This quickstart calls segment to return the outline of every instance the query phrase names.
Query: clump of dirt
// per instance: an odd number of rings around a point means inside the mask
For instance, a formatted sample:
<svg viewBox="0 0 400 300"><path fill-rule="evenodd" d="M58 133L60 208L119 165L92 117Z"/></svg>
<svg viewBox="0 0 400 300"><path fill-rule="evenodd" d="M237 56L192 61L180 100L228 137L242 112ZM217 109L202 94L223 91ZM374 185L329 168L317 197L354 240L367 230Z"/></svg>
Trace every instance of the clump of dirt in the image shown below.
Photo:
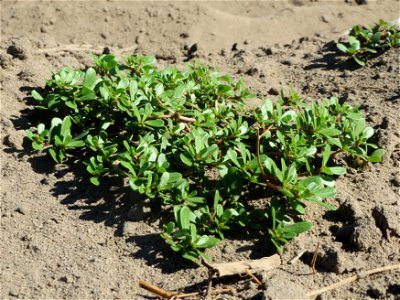
<svg viewBox="0 0 400 300"><path fill-rule="evenodd" d="M2 132L2 190L1 227L3 238L0 248L2 253L1 298L148 298L148 293L138 287L139 280L143 279L165 290L203 291L207 286L208 270L189 263L170 250L160 237L160 214L154 213L146 202L139 206L132 203L144 201L136 198L123 183L113 177L101 188L90 186L84 167L78 163L72 166L55 165L48 155L31 151L23 132L43 119L43 112L33 111L30 90L43 88L52 71L62 67L83 68L90 63L89 50L99 53L115 53L120 57L138 53L156 55L160 67L173 64L182 67L186 62L198 59L236 77L243 77L249 88L258 93L258 98L267 97L275 99L281 88L291 87L307 100L319 100L332 96L352 105L360 104L369 124L375 129L374 142L386 150L383 162L356 171L348 161L348 173L337 180L338 197L329 200L338 210L330 213L311 203L305 218L314 222L314 228L288 244L282 256L283 265L278 269L257 276L263 281L260 287L247 277L212 279L215 288L231 287L236 291L216 296L225 299L250 299L306 298L309 291L331 284L365 270L400 263L400 196L400 138L398 50L392 49L368 62L366 67L361 68L337 55L335 41L352 25L358 23L369 25L381 18L389 21L398 17L392 7L398 7L398 0L320 2L297 0L282 2L179 2L157 3L135 2L77 2L4 2L1 11L0 76L2 105L0 124ZM319 298L399 299L400 271L393 271L368 276L346 286L328 292ZM275 251L264 240L234 233L208 253L215 262L254 259L269 255ZM314 275L311 269L311 262L318 242L319 246ZM290 263L299 253L303 253L296 262Z"/></svg>

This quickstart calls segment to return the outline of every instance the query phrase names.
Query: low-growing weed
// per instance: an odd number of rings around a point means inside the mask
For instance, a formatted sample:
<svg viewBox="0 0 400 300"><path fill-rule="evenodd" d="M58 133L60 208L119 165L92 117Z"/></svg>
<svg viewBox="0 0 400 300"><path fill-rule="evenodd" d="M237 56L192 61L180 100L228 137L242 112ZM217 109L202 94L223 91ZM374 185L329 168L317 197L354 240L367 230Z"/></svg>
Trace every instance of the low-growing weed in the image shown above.
<svg viewBox="0 0 400 300"><path fill-rule="evenodd" d="M95 65L84 70L63 69L47 81L47 95L42 95L35 91L31 94L38 103L37 108L48 111L54 116L50 124L39 124L36 130L25 132L36 150L46 149L57 163L83 159L91 176L90 182L100 185L105 174L116 174L129 178L130 188L155 202L170 215L170 221L164 225L162 236L172 249L190 260L207 257L204 251L218 243L228 231L241 230L263 232L280 252L288 240L312 228L311 223L300 219L309 203L316 203L328 209L335 208L324 200L335 195L335 178L346 173L346 168L335 163L335 156L340 152L353 161L355 165L381 161L384 151L368 141L375 131L367 126L358 108L343 104L333 97L318 103L305 104L293 91L287 98L282 94L276 103L266 98L258 108L246 109L246 100L255 96L238 81L198 63L190 65L183 71L173 67L159 70L154 66L155 58L147 56L128 57L122 65L114 55L94 56ZM267 205L254 205L255 201Z"/></svg>
<svg viewBox="0 0 400 300"><path fill-rule="evenodd" d="M367 59L374 55L381 53L392 47L400 47L400 31L396 25L392 25L389 23L381 20L371 28L369 28L359 25L353 26L347 38L347 43L342 43L338 42L337 47L340 51L349 55L354 59L357 64L364 66Z"/></svg>

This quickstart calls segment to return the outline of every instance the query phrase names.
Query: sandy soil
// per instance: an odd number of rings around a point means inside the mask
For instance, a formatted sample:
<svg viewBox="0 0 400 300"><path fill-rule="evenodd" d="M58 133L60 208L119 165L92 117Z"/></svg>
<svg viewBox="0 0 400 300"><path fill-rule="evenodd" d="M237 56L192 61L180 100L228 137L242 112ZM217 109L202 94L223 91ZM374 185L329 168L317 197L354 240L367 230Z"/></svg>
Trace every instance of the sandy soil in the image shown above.
<svg viewBox="0 0 400 300"><path fill-rule="evenodd" d="M315 221L313 230L292 241L282 256L283 265L278 269L258 275L263 283L260 287L247 277L213 279L214 288L231 287L237 291L214 297L220 299L275 299L302 298L308 292L333 283L368 269L400 263L400 180L399 51L393 49L372 60L362 69L337 60L334 43L352 25L358 23L369 25L379 19L392 20L399 16L399 0L353 1L319 1L295 0L290 1L235 2L72 2L2 1L1 6L1 30L0 59L2 148L0 152L2 165L1 178L1 299L21 298L50 299L134 299L149 298L151 294L139 288L138 281L144 279L164 289L194 291L203 291L207 284L207 270L185 262L165 246L159 235L161 229L156 215L150 213L146 207L140 210L133 206L127 189L112 181L100 189L89 184L82 166L56 166L44 153L32 153L23 132L37 123L41 115L34 112L29 92L32 88L43 87L51 72L63 66L82 67L91 62L83 44L100 53L105 46L122 57L134 53L156 55L160 66L173 65L182 66L188 58L189 50L196 43L197 49L192 56L224 72L244 77L246 84L262 97L276 98L274 91L291 86L305 99L318 99L333 96L352 104L360 103L370 125L376 129L375 142L386 150L384 161L360 171L352 169L338 181L338 196L330 202L340 208L335 213L328 213L319 207L311 206L307 218ZM400 299L400 273L396 270L362 278L356 282L323 294L319 299ZM273 253L261 239L233 234L209 253L214 261L222 262L259 258ZM311 274L310 259L318 241L320 245L316 274ZM288 264L300 251L306 251L296 264Z"/></svg>

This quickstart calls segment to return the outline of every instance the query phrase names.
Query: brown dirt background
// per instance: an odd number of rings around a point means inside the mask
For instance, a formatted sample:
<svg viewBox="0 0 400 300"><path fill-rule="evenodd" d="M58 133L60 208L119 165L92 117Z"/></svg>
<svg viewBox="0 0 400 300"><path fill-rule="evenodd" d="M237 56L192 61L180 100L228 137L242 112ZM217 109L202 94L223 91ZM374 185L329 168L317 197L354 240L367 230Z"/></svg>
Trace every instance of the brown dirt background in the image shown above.
<svg viewBox="0 0 400 300"><path fill-rule="evenodd" d="M136 207L129 191L111 180L106 186L97 189L88 183L83 166L55 166L49 157L42 153L32 153L23 132L39 122L41 114L33 111L29 92L32 88L43 87L51 72L63 66L82 67L91 62L87 52L79 50L57 51L53 49L72 45L89 44L96 53L107 47L121 56L136 53L156 55L160 66L173 65L183 66L191 46L196 44L195 57L225 73L243 77L248 86L262 97L276 98L271 89L293 87L305 99L321 99L332 96L352 104L360 103L370 125L377 129L373 140L386 150L384 161L361 170L350 169L337 183L338 196L328 201L340 208L337 212L329 213L311 204L306 218L315 222L313 230L292 241L282 256L283 264L280 268L260 275L263 285L258 287L247 276L213 280L214 287L235 287L236 293L216 295L215 299L301 299L305 292L325 286L363 270L398 263L400 256L400 181L399 50L392 49L370 61L366 67L360 69L336 59L334 43L351 26L357 23L369 25L381 18L389 21L399 17L399 0L367 0L363 6L351 0L323 1L295 0L291 1L157 2L97 2L1 1L1 73L1 129L2 133L1 160L1 299L27 298L44 299L147 299L151 295L137 286L140 278L166 289L196 291L205 289L208 272L202 267L197 268L183 260L166 247L159 235L161 230L157 215L151 214L147 208ZM322 295L317 299L400 299L400 274L398 270L374 275ZM263 257L272 253L262 238L247 237L240 233L233 233L209 254L216 263ZM317 273L313 275L310 268L311 257L318 241L321 245L317 262ZM287 263L301 251L307 251L295 265Z"/></svg>

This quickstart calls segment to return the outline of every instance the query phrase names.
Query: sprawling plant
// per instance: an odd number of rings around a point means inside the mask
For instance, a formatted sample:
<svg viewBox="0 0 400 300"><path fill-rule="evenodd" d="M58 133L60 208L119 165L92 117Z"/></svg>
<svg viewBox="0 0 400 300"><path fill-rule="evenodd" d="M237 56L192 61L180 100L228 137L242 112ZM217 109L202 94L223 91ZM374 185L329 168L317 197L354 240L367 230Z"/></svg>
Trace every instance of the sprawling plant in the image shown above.
<svg viewBox="0 0 400 300"><path fill-rule="evenodd" d="M313 202L330 209L335 208L323 200L335 195L335 177L346 172L345 168L334 163L336 154L341 153L356 165L380 161L384 152L368 141L375 131L367 126L357 107L341 105L335 97L318 103L305 104L293 91L287 98L283 94L276 103L267 99L257 108L247 109L244 101L255 96L242 83L199 64L188 66L183 72L176 68L156 69L153 57L127 57L125 64L120 64L114 55L93 56L95 65L84 70L63 69L47 81L47 92L40 94L34 90L32 94L39 104L35 108L48 110L54 115L49 124L39 124L36 130L26 132L35 150L46 149L57 163L77 159L85 161L93 184L100 185L103 175L116 174L129 178L130 187L135 191L146 196L168 212L171 221L163 226L165 231L162 236L174 251L180 252L186 259L208 258L203 251L217 244L227 232L242 228L249 231L264 232L280 252L288 240L311 228L311 224L294 216L304 214L307 203Z"/></svg>
<svg viewBox="0 0 400 300"><path fill-rule="evenodd" d="M398 29L398 25L391 24L382 20L378 20L380 21L370 28L359 25L353 26L347 38L347 43L337 43L337 47L340 51L349 55L354 59L357 64L364 66L367 59L374 55L376 55L385 51L392 47L400 47L400 30Z"/></svg>

